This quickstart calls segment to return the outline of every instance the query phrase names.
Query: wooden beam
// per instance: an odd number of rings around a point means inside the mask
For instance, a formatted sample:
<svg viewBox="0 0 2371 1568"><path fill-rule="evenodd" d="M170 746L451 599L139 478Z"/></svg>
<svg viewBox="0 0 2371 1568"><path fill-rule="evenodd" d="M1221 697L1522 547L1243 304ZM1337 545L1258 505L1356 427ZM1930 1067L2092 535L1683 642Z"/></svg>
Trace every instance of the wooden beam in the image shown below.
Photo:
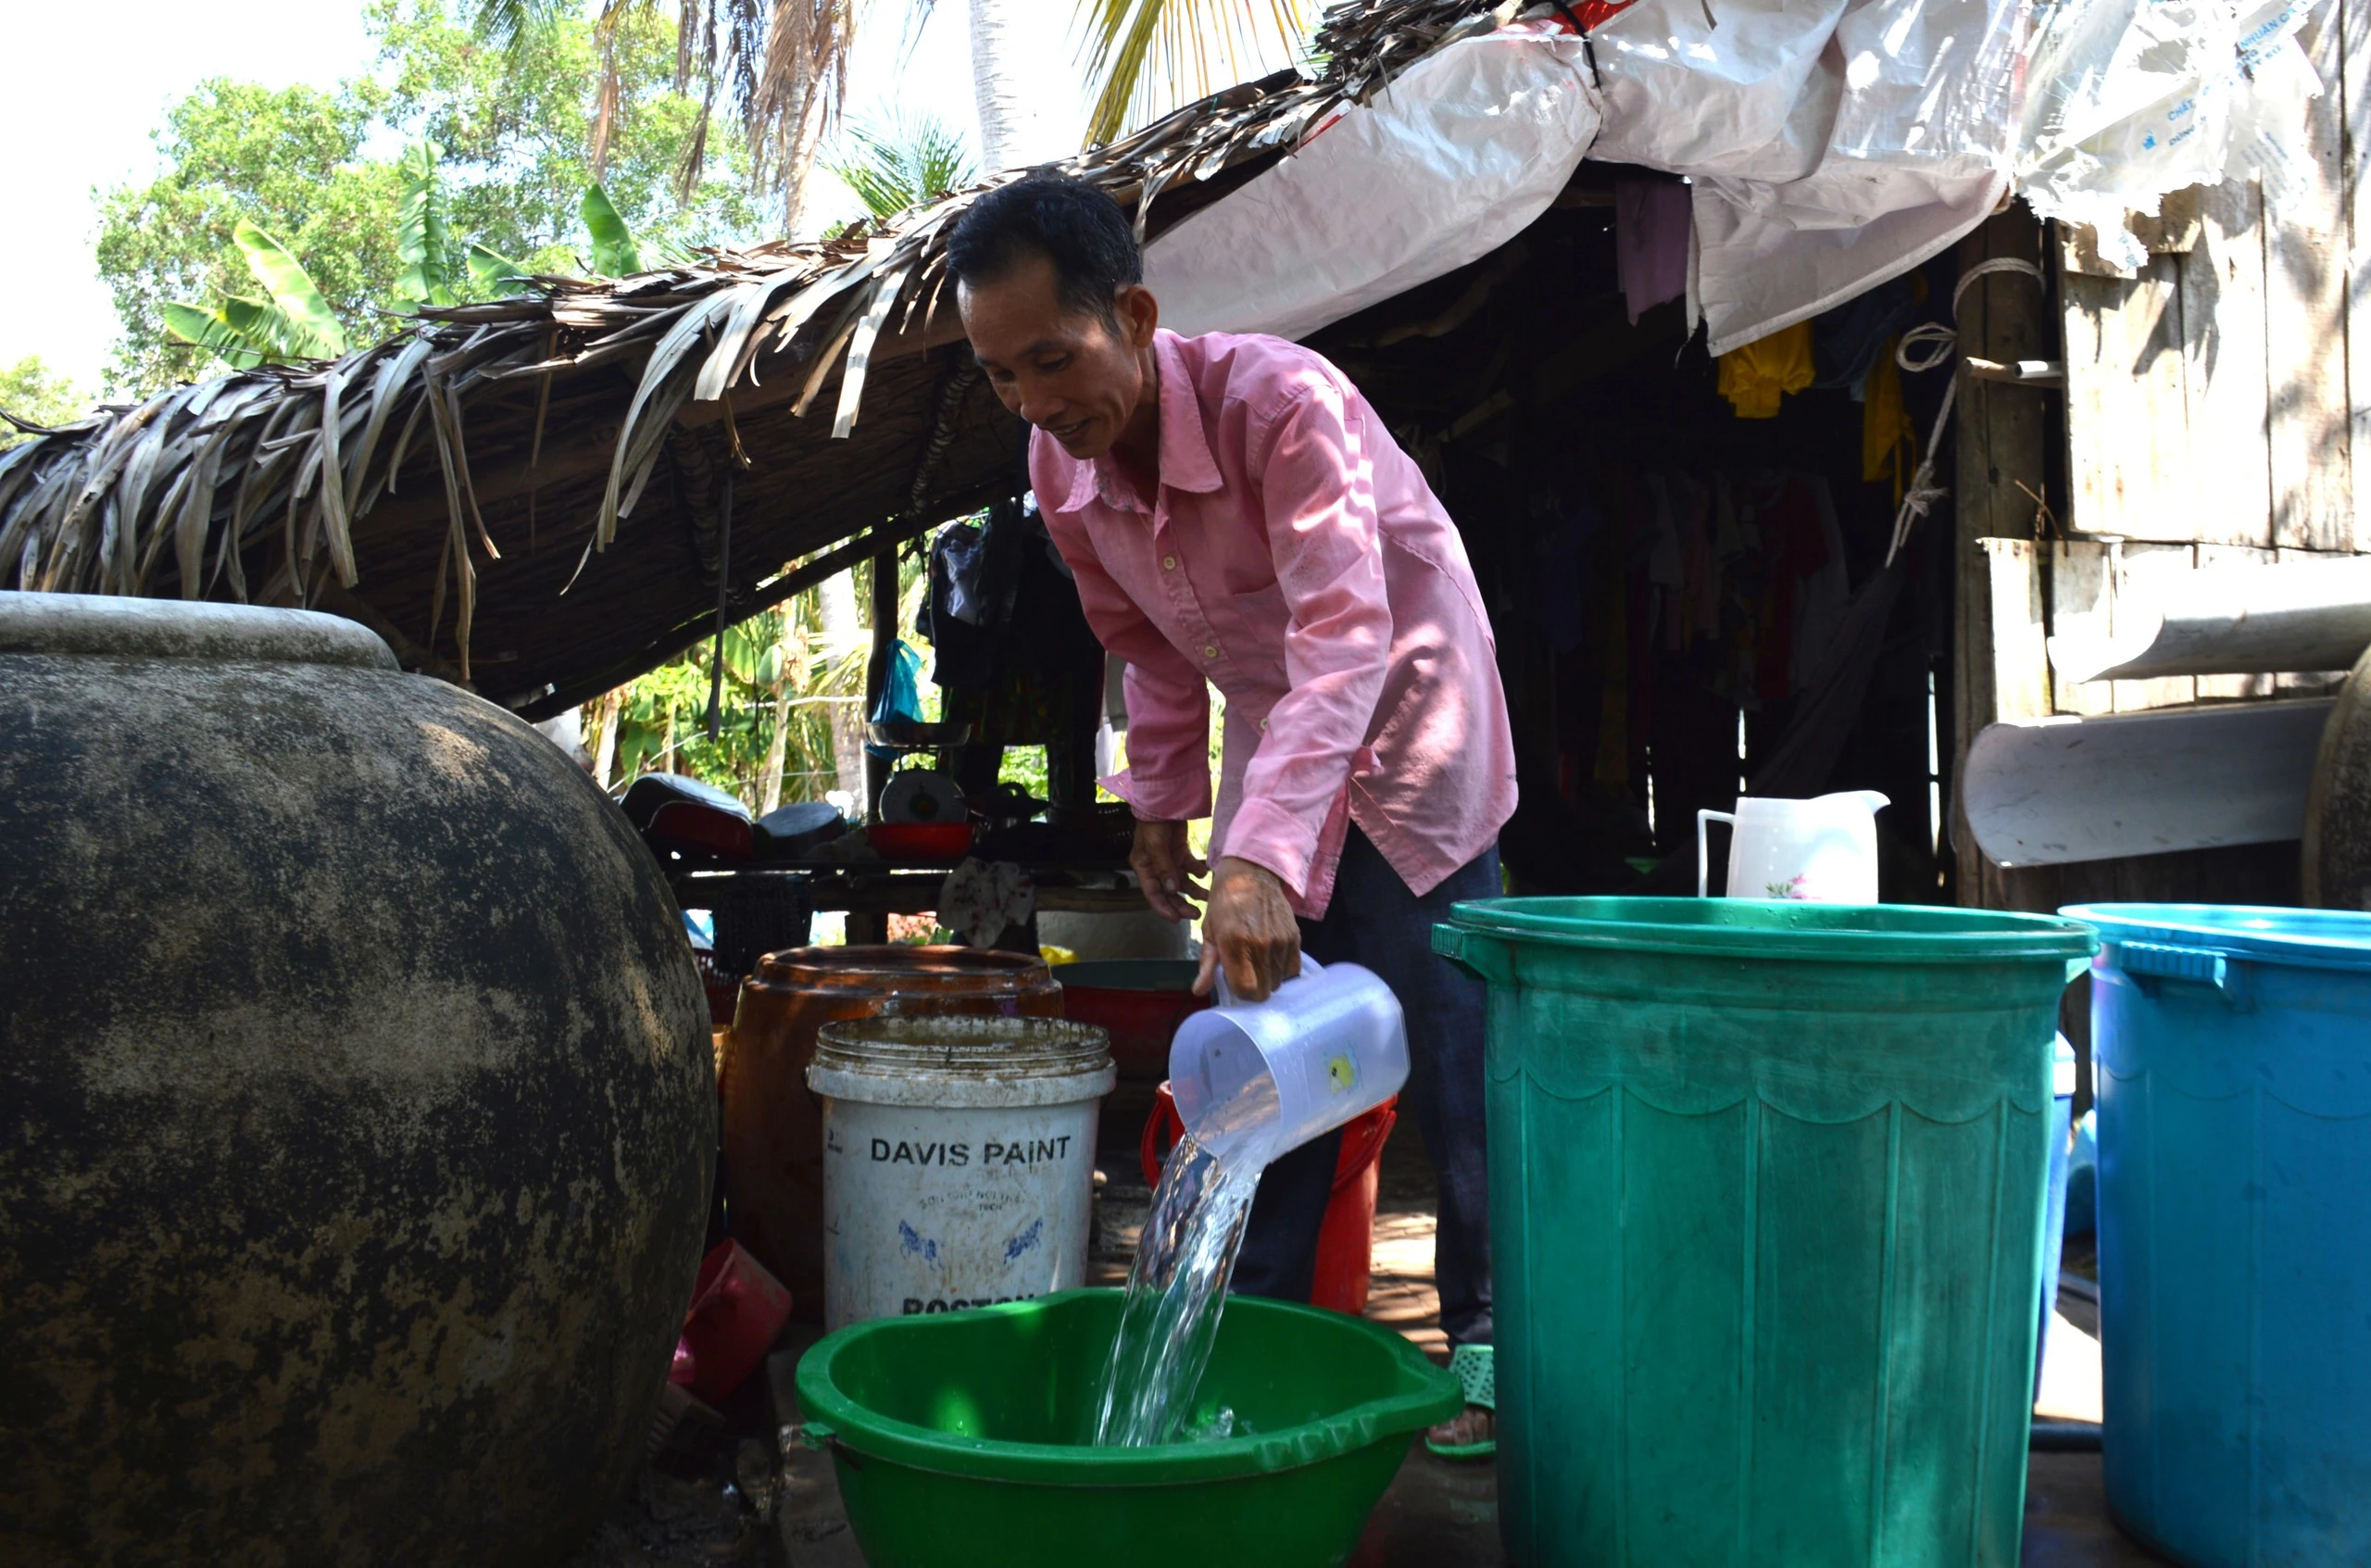
<svg viewBox="0 0 2371 1568"><path fill-rule="evenodd" d="M1976 542L1983 554L1988 584L1994 721L2047 717L2051 711L2051 676L2037 544L2029 539L1987 539Z"/></svg>
<svg viewBox="0 0 2371 1568"><path fill-rule="evenodd" d="M2030 277L2001 272L1983 277L1966 291L1959 313L1959 353L1953 495L1955 591L1954 684L1951 771L1958 898L1964 906L2005 907L1961 813L1956 785L1974 735L2002 715L2001 649L2013 650L2007 699L2013 707L2031 703L2036 679L2047 693L2046 650L2038 644L2039 584L2032 580L2035 495L2043 491L2047 443L2055 437L2050 400L1976 376L1964 359L1975 357L2003 363L2056 358L2060 345L2046 294ZM2028 209L2019 205L1990 219L1961 244L1959 257L1963 273L1984 260L2005 257L2045 262L2043 229ZM2039 674L2018 673L2039 660Z"/></svg>
<svg viewBox="0 0 2371 1568"><path fill-rule="evenodd" d="M2353 464L2350 440L2348 313L2351 279L2360 277L2351 263L2346 223L2348 165L2341 92L2340 29L2364 27L2371 12L2354 5L2313 7L2297 37L2325 91L2288 110L2302 120L2290 144L2290 178L2265 190L2262 206L2264 258L2263 294L2268 404L2266 415L2272 546L2337 552L2354 548Z"/></svg>

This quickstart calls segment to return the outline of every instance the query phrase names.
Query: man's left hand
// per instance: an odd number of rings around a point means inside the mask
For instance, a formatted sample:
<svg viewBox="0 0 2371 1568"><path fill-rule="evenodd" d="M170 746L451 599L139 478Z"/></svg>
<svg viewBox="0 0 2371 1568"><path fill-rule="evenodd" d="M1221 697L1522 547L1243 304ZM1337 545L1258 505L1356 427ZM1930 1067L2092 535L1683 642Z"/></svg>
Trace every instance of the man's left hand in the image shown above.
<svg viewBox="0 0 2371 1568"><path fill-rule="evenodd" d="M1300 931L1279 877L1265 867L1232 857L1221 859L1211 872L1208 908L1203 919L1201 970L1193 992L1209 996L1217 966L1223 964L1226 982L1238 1001L1264 1001L1279 985L1301 972Z"/></svg>

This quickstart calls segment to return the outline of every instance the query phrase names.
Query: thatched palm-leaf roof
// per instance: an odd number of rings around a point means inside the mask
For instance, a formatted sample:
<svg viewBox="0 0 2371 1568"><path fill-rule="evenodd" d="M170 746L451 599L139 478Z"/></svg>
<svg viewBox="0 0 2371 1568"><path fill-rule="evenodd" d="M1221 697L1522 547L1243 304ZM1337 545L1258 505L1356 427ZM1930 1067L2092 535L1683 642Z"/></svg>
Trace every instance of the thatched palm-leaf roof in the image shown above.
<svg viewBox="0 0 2371 1568"><path fill-rule="evenodd" d="M735 617L1016 486L1022 434L969 366L945 282L944 240L966 204L1012 173L834 240L710 253L703 262L614 280L542 279L527 296L429 310L384 343L331 362L245 370L109 409L0 455L0 587L301 603L350 615L384 634L408 666L462 680L533 717L559 709L675 656L713 624L720 598ZM1326 69L1313 80L1287 72L1214 95L1062 166L1110 192L1152 236L1275 161L1336 106L1363 99L1440 44L1512 15L1482 0L1355 0L1330 10L1316 40ZM785 577L781 563L827 551Z"/></svg>

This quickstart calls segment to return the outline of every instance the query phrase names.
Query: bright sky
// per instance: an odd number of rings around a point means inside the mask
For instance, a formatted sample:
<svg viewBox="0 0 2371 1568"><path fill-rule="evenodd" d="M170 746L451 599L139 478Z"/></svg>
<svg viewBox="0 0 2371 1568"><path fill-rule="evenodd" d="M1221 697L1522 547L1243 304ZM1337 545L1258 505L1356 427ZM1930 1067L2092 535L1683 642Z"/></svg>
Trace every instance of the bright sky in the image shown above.
<svg viewBox="0 0 2371 1568"><path fill-rule="evenodd" d="M112 301L95 273L96 192L154 176L151 135L169 104L210 76L232 76L278 87L303 82L326 88L369 66L370 52L358 0L126 0L96 6L10 0L0 35L0 144L12 148L6 188L20 244L0 247L0 295L20 303L0 317L0 367L36 353L90 394L96 394L116 327ZM936 0L935 13L909 48L902 0L871 0L851 69L848 114L858 120L888 121L901 106L926 110L977 142L969 60L968 6L960 0ZM1053 157L1075 146L1087 103L1068 24L1073 7L1063 0L1031 0L1022 6L1018 57L1046 74L1045 110L1031 129L1023 162ZM823 216L851 216L859 209L832 181L809 206Z"/></svg>

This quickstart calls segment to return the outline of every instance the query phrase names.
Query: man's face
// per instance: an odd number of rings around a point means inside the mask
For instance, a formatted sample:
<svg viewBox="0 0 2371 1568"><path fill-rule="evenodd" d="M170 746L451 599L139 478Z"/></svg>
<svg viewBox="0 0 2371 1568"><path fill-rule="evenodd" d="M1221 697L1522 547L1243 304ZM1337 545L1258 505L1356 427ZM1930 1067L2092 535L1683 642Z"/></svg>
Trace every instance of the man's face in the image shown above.
<svg viewBox="0 0 2371 1568"><path fill-rule="evenodd" d="M958 304L974 355L1005 407L1054 438L1073 459L1093 459L1110 452L1152 394L1147 356L1158 315L1150 295L1140 287L1124 288L1116 303L1117 327L1097 313L1066 310L1059 295L1053 264L1043 256L1031 256L994 280L959 288Z"/></svg>

